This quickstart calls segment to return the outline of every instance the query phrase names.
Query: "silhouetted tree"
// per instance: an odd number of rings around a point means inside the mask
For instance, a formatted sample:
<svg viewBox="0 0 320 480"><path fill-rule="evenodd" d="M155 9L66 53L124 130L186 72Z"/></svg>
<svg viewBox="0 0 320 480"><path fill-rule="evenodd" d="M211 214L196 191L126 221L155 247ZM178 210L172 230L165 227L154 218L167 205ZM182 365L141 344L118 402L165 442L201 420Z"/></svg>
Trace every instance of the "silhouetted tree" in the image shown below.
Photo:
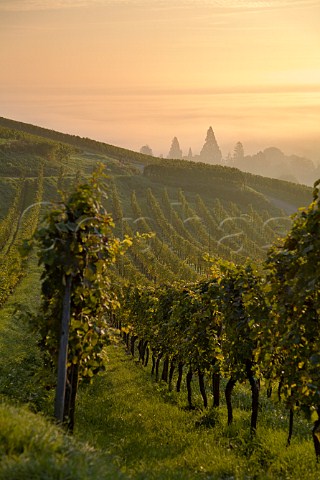
<svg viewBox="0 0 320 480"><path fill-rule="evenodd" d="M141 153L147 155L153 156L153 152L151 148L150 149L149 145L145 145L141 147L140 152Z"/></svg>
<svg viewBox="0 0 320 480"><path fill-rule="evenodd" d="M233 159L234 159L234 163L236 164L244 159L244 150L243 145L240 141L238 142L237 142L234 148Z"/></svg>
<svg viewBox="0 0 320 480"><path fill-rule="evenodd" d="M192 160L193 159L193 155L192 150L190 147L188 153L187 158L188 160Z"/></svg>
<svg viewBox="0 0 320 480"><path fill-rule="evenodd" d="M177 137L174 137L172 141L171 147L169 152L167 156L168 159L182 159L182 151L180 148L180 146Z"/></svg>
<svg viewBox="0 0 320 480"><path fill-rule="evenodd" d="M200 160L204 162L213 164L217 164L221 163L222 157L222 155L219 147L216 140L212 127L210 126L207 132L205 143L200 153Z"/></svg>

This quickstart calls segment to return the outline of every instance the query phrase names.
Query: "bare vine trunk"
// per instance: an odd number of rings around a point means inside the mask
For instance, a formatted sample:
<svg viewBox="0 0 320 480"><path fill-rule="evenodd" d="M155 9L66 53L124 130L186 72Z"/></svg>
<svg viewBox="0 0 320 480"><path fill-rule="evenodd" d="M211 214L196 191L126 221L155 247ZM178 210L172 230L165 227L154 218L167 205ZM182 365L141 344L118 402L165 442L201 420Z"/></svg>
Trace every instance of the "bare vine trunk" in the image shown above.
<svg viewBox="0 0 320 480"><path fill-rule="evenodd" d="M156 362L156 357L154 353L152 353L152 367L151 374L152 376L155 372Z"/></svg>
<svg viewBox="0 0 320 480"><path fill-rule="evenodd" d="M187 374L186 378L187 392L188 404L190 409L193 409L192 398L192 390L191 383L193 375L193 373L191 367L190 367Z"/></svg>
<svg viewBox="0 0 320 480"><path fill-rule="evenodd" d="M314 422L314 426L312 430L312 434L314 445L315 451L317 464L319 462L320 452L320 442L319 438L320 434L320 406L318 406L317 409L318 419Z"/></svg>
<svg viewBox="0 0 320 480"><path fill-rule="evenodd" d="M252 435L256 432L258 415L259 405L259 392L260 390L259 385L259 381L254 378L252 368L252 361L248 360L246 363L246 369L247 377L250 383L252 395L252 407L251 424L250 429Z"/></svg>
<svg viewBox="0 0 320 480"><path fill-rule="evenodd" d="M134 357L135 351L135 343L138 337L136 335L132 335L131 337L130 346L130 350L133 357Z"/></svg>
<svg viewBox="0 0 320 480"><path fill-rule="evenodd" d="M169 372L169 382L168 380L169 386L169 391L173 390L172 389L172 382L175 369L176 361L175 363L175 358L172 358L171 360Z"/></svg>
<svg viewBox="0 0 320 480"><path fill-rule="evenodd" d="M213 373L212 376L212 386L213 402L213 406L215 407L219 407L220 401L220 374L218 373Z"/></svg>
<svg viewBox="0 0 320 480"><path fill-rule="evenodd" d="M79 366L78 364L72 364L68 370L68 379L66 393L64 411L64 422L66 423L68 431L73 434L75 420L76 400L78 388Z"/></svg>
<svg viewBox="0 0 320 480"><path fill-rule="evenodd" d="M204 408L207 408L208 404L206 392L204 378L204 373L199 369L198 368L198 372L199 386L200 392L203 399Z"/></svg>
<svg viewBox="0 0 320 480"><path fill-rule="evenodd" d="M180 392L182 379L183 373L183 368L184 364L181 362L179 362L178 367L178 377L176 387L176 391L179 392Z"/></svg>
<svg viewBox="0 0 320 480"><path fill-rule="evenodd" d="M231 425L233 421L233 417L232 400L232 392L234 387L236 383L236 380L232 378L227 382L227 384L225 390L225 395L227 407L228 415L228 425Z"/></svg>
<svg viewBox="0 0 320 480"><path fill-rule="evenodd" d="M161 379L167 383L168 383L169 365L169 358L166 354L163 364L163 367Z"/></svg>
<svg viewBox="0 0 320 480"><path fill-rule="evenodd" d="M161 352L157 357L156 361L155 370L155 378L157 382L159 379L159 369L160 363L162 356Z"/></svg>
<svg viewBox="0 0 320 480"><path fill-rule="evenodd" d="M294 413L293 408L290 408L289 417L289 429L287 443L287 447L290 446L292 436L293 432L293 425Z"/></svg>
<svg viewBox="0 0 320 480"><path fill-rule="evenodd" d="M149 350L148 343L146 340L145 347L145 357L144 366L146 367L148 365L149 359Z"/></svg>

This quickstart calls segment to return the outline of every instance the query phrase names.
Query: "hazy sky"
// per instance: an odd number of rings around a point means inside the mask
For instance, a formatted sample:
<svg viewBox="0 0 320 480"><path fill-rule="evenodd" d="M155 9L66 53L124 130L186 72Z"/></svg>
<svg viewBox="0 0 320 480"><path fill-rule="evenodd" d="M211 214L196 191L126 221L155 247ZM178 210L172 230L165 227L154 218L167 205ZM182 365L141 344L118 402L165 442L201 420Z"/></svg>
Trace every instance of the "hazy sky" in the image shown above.
<svg viewBox="0 0 320 480"><path fill-rule="evenodd" d="M194 153L198 153L204 142L208 126L212 126L224 157L241 140L246 152L251 154L270 146L278 146L287 154L298 153L320 161L320 1L304 0L0 0L0 115L62 131L92 138L136 150L148 142L155 154L167 154L173 137L177 136L184 153L191 147Z"/></svg>

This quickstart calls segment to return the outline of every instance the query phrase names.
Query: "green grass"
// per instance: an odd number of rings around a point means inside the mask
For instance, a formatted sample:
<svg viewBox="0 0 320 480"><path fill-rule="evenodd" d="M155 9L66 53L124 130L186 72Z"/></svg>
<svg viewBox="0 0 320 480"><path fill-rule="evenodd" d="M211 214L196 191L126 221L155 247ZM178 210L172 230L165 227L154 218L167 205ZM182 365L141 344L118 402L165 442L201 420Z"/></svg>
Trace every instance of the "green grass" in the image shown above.
<svg viewBox="0 0 320 480"><path fill-rule="evenodd" d="M22 279L5 305L0 311L0 349L2 361L0 363L0 394L4 395L16 401L32 403L34 409L44 408L45 395L42 384L39 377L42 364L42 359L37 343L38 338L30 330L26 317L27 312L35 312L40 303L40 272L34 257L28 264L28 275Z"/></svg>
<svg viewBox="0 0 320 480"><path fill-rule="evenodd" d="M64 434L58 427L52 424L39 414L32 413L25 408L19 408L0 402L0 480L92 480L105 479L114 480L124 478L108 457L96 451L87 444L82 444Z"/></svg>
<svg viewBox="0 0 320 480"><path fill-rule="evenodd" d="M194 411L186 411L186 394L168 393L164 386L156 384L150 377L150 369L144 369L128 356L121 345L115 344L108 348L109 361L105 375L95 379L93 385L82 388L79 398L76 425L76 436L113 456L121 471L136 479L161 479L165 480L182 479L302 479L315 480L320 478L320 468L316 465L309 425L300 416L295 424L295 434L290 447L286 448L288 422L286 413L281 406L272 404L270 400L263 397L257 435L253 440L249 433L250 402L247 387L239 386L235 389L235 415L234 424L228 428L225 405L215 411L211 410L205 413L199 408ZM200 408L200 398L195 397L195 402ZM236 405L244 402L245 408L240 409Z"/></svg>

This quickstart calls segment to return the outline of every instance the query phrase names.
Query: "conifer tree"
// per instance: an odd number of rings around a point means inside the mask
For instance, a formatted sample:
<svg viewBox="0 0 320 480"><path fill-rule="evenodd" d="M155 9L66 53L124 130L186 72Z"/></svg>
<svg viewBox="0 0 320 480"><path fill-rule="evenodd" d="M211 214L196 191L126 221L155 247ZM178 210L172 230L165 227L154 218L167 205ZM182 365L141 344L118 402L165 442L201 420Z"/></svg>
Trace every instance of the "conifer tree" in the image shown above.
<svg viewBox="0 0 320 480"><path fill-rule="evenodd" d="M178 137L174 137L172 141L171 147L169 152L167 156L168 159L182 159L182 151L180 148L179 142L177 138Z"/></svg>
<svg viewBox="0 0 320 480"><path fill-rule="evenodd" d="M200 153L200 160L207 163L216 164L220 164L222 160L222 155L219 147L216 140L212 127L210 126L207 132L205 143Z"/></svg>
<svg viewBox="0 0 320 480"><path fill-rule="evenodd" d="M235 164L240 161L244 159L244 150L243 145L240 141L238 142L237 142L234 148L233 156L234 162Z"/></svg>
<svg viewBox="0 0 320 480"><path fill-rule="evenodd" d="M188 153L187 159L190 160L192 160L193 159L193 155L191 147L190 146Z"/></svg>

